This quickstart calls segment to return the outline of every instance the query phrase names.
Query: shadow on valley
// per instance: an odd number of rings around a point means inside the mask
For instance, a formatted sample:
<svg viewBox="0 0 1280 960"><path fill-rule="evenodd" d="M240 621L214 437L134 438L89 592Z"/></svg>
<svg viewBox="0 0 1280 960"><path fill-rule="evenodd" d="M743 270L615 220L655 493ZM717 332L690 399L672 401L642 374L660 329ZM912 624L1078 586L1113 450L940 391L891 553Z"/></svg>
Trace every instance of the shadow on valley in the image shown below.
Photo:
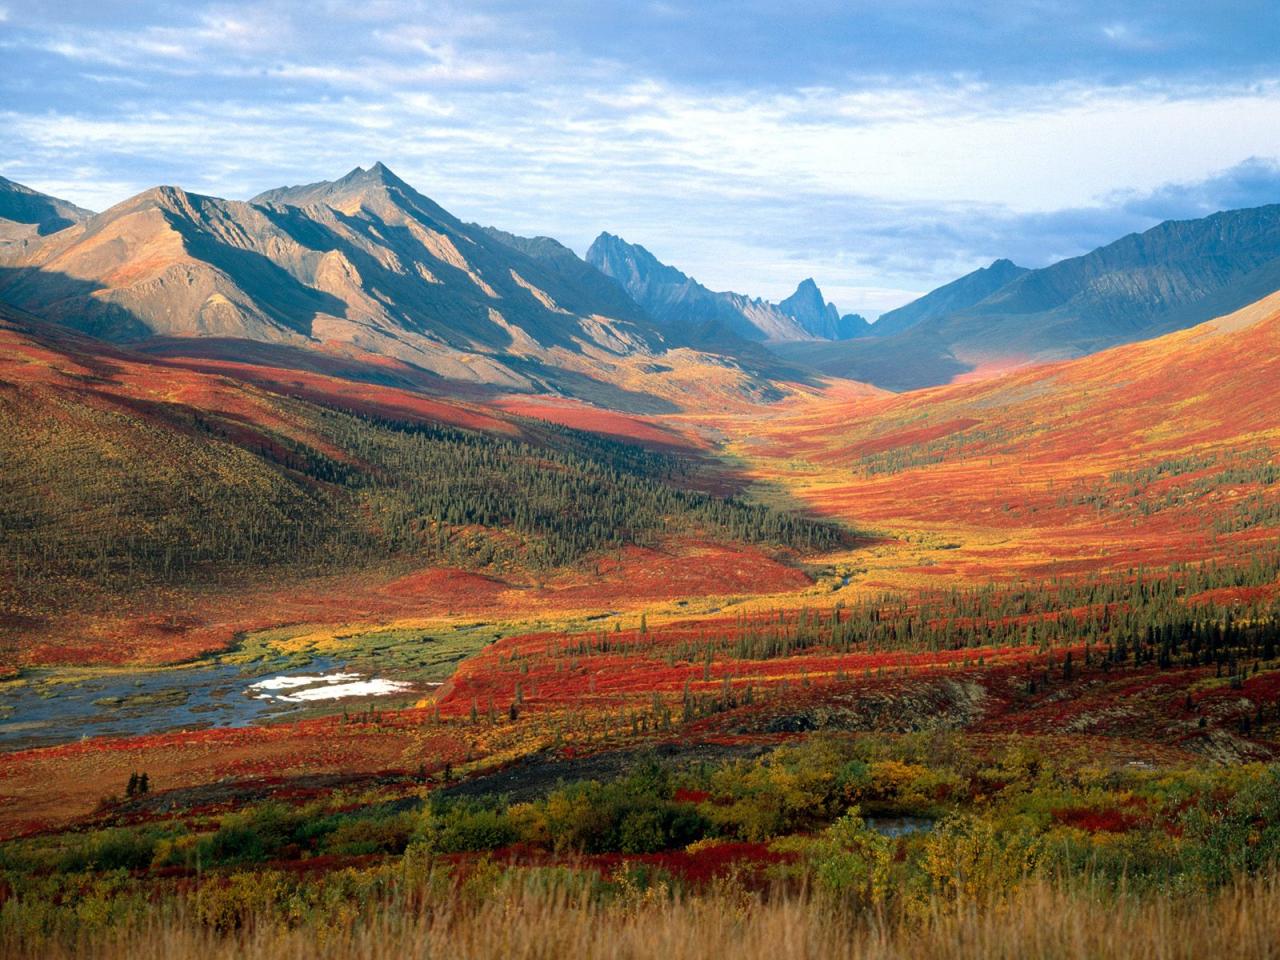
<svg viewBox="0 0 1280 960"><path fill-rule="evenodd" d="M868 337L836 342L816 341L797 341L771 344L767 347L784 361L804 365L825 375L845 378L867 383L896 392L905 392L945 384L974 369L973 365L957 359L945 342L913 328L893 336L880 338Z"/></svg>

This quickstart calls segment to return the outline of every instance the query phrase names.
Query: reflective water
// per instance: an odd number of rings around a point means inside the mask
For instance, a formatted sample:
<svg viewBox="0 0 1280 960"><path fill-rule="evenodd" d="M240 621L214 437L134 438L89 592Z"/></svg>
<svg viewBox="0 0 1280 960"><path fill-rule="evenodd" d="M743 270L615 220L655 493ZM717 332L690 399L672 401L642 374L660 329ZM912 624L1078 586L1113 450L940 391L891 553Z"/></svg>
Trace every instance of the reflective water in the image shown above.
<svg viewBox="0 0 1280 960"><path fill-rule="evenodd" d="M912 816L867 816L864 821L867 827L888 837L892 838L930 831L934 826L935 822L930 819Z"/></svg>
<svg viewBox="0 0 1280 960"><path fill-rule="evenodd" d="M297 711L313 701L396 695L412 697L413 687L403 682L379 679L345 669L342 663L318 657L304 668L284 671L265 664L212 663L164 670L76 675L65 672L29 671L21 681L0 683L0 751L67 743L86 737L139 735L181 729L246 726Z"/></svg>

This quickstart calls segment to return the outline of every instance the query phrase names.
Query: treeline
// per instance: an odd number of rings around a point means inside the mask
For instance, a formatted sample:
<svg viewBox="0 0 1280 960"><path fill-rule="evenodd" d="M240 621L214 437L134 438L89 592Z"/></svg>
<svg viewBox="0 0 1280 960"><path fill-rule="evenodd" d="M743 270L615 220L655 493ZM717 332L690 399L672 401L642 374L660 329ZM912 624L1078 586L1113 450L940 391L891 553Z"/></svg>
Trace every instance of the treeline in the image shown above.
<svg viewBox="0 0 1280 960"><path fill-rule="evenodd" d="M678 624L652 630L641 620L638 630L584 633L547 647L549 658L571 658L621 654L665 659L669 663L702 663L708 680L715 660L770 660L813 652L846 653L911 652L1030 646L1041 652L1057 647L1087 645L1087 664L1156 662L1163 666L1217 664L1233 675L1249 660L1274 660L1280 640L1280 597L1248 589L1274 585L1280 576L1280 554L1240 556L1235 562L1183 565L1156 574L1139 570L1100 576L930 591L908 597L889 593L851 605L750 612L730 621Z"/></svg>
<svg viewBox="0 0 1280 960"><path fill-rule="evenodd" d="M346 486L359 491L373 521L394 550L447 552L455 529L481 527L516 533L520 542L515 556L496 540L486 547L485 562L525 562L537 567L557 567L577 561L589 554L633 544L652 545L673 532L701 532L718 539L786 545L808 550L833 548L842 540L839 528L787 513L677 486L688 470L678 458L560 428L552 436L564 442L545 446L437 425L397 423L326 411L321 422L323 435L368 468L349 480Z"/></svg>
<svg viewBox="0 0 1280 960"><path fill-rule="evenodd" d="M144 414L71 403L62 410L0 407L4 466L0 473L0 569L7 571L9 606L25 603L47 586L133 589L144 582L188 585L273 568L335 570L404 556L468 567L549 569L630 545L652 545L675 533L820 551L842 542L839 527L692 489L688 460L549 424L529 423L534 442L443 426L379 419L281 398L277 429L173 405Z"/></svg>
<svg viewBox="0 0 1280 960"><path fill-rule="evenodd" d="M1204 512L1203 522L1218 534L1229 534L1257 526L1280 525L1280 503L1264 494L1264 490L1275 485L1280 476L1280 466L1274 462L1275 453L1269 446L1166 459L1137 468L1111 473L1105 483L1100 480L1089 486L1080 485L1058 496L1057 505L1061 507L1086 505L1122 514L1150 516L1167 510L1188 507L1212 496L1219 498L1238 487L1255 488L1236 504L1224 504L1215 499L1213 509Z"/></svg>
<svg viewBox="0 0 1280 960"><path fill-rule="evenodd" d="M1233 564L1204 563L1157 574L1135 571L1096 578L1062 579L1013 586L987 585L977 588L930 592L912 598L890 597L826 611L783 611L742 619L727 647L738 659L770 659L822 648L836 652L875 651L952 650L976 647L1034 646L1040 649L1084 643L1095 648L1101 662L1123 661L1198 664L1217 662L1234 668L1237 658L1273 659L1280 636L1280 599L1242 591L1218 600L1211 593L1274 584L1280 575L1280 555L1272 554Z"/></svg>

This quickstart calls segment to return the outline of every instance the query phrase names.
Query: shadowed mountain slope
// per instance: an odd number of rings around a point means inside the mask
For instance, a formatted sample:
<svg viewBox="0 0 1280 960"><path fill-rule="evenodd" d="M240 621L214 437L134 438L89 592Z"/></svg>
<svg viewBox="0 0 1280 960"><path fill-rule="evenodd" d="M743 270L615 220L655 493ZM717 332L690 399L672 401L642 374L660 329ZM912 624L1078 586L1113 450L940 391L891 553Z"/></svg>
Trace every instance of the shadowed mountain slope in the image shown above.
<svg viewBox="0 0 1280 960"><path fill-rule="evenodd" d="M0 242L27 240L51 234L92 217L92 212L0 176Z"/></svg>
<svg viewBox="0 0 1280 960"><path fill-rule="evenodd" d="M880 337L899 333L919 323L973 306L1001 288L1029 271L1006 259L999 259L986 268L977 270L932 291L904 306L882 314L871 327L870 334Z"/></svg>
<svg viewBox="0 0 1280 960"><path fill-rule="evenodd" d="M1130 235L1088 254L1019 275L973 305L947 312L935 308L943 297L914 309L926 315L898 333L839 344L820 352L805 344L784 344L777 349L779 355L830 374L871 382L894 390L910 389L945 383L962 374L984 375L1026 364L1080 356L1187 327L1240 308L1280 288L1280 205L1224 212L1193 221L1168 221L1141 234Z"/></svg>
<svg viewBox="0 0 1280 960"><path fill-rule="evenodd" d="M810 335L796 319L771 303L736 293L712 291L677 269L660 261L642 246L603 232L587 251L586 260L604 274L615 279L630 296L665 328L688 331L700 328L719 329L731 335L752 341L807 339Z"/></svg>
<svg viewBox="0 0 1280 960"><path fill-rule="evenodd" d="M631 297L670 332L703 343L733 349L732 338L753 342L781 342L844 339L866 335L871 325L858 314L841 315L834 304L826 302L812 278L800 282L795 293L777 304L737 293L712 291L677 269L660 261L645 248L604 232L590 246L585 259L602 273L616 280Z"/></svg>

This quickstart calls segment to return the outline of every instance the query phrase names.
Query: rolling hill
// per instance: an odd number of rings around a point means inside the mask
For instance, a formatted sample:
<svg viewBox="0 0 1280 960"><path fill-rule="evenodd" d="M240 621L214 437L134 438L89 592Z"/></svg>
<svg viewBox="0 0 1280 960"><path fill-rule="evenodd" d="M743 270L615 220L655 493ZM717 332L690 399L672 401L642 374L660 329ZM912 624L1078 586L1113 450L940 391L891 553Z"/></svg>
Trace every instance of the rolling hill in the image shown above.
<svg viewBox="0 0 1280 960"><path fill-rule="evenodd" d="M318 371L214 359L153 357L109 345L0 305L0 500L0 620L7 637L48 632L57 618L75 613L154 614L175 604L188 611L213 596L243 597L274 585L288 593L298 584L335 576L389 581L416 569L462 569L523 581L621 551L651 548L681 540L733 544L814 545L840 536L828 525L724 497L726 480L682 432L586 407L532 410L537 419L487 404L430 398L417 391L363 383ZM580 416L592 432L561 425Z"/></svg>
<svg viewBox="0 0 1280 960"><path fill-rule="evenodd" d="M1280 390L1280 292L1230 314L1159 338L1112 348L1091 356L1028 368L998 377L891 396L815 399L783 405L791 410L740 428L725 422L723 429L744 438L733 451L811 511L904 535L900 555L915 581L947 582L1174 564L1236 555L1274 542L1280 523L1279 422L1274 401Z"/></svg>

